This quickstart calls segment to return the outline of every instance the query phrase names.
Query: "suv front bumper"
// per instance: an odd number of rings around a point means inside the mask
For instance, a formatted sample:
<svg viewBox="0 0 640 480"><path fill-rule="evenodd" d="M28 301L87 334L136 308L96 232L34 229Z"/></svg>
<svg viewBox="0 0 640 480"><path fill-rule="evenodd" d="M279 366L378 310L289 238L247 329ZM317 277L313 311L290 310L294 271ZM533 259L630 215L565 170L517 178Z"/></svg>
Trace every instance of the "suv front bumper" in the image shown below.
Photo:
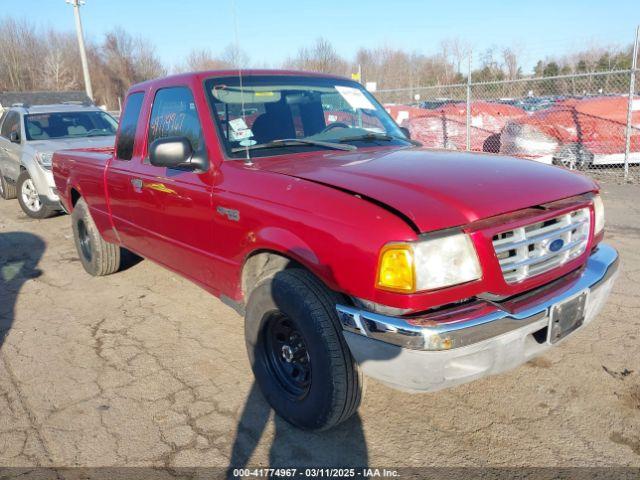
<svg viewBox="0 0 640 480"><path fill-rule="evenodd" d="M344 305L337 305L338 315L344 329L344 336L354 357L366 374L399 389L414 391L434 391L470 381L516 367L536 356L552 346L546 339L551 307L586 291L588 295L583 326L589 323L601 310L611 290L618 268L618 255L614 247L601 243L582 268L542 287L499 303L481 299L424 315L409 317L391 317Z"/></svg>

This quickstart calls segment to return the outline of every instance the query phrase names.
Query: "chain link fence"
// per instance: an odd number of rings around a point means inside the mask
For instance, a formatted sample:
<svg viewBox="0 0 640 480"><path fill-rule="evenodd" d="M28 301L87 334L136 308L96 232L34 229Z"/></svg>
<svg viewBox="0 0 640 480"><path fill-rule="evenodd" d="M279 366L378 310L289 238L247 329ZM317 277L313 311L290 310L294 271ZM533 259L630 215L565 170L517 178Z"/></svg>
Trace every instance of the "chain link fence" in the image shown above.
<svg viewBox="0 0 640 480"><path fill-rule="evenodd" d="M628 181L640 183L640 75L635 69L588 73L572 75L487 82L476 82L428 87L379 90L375 94L399 124L409 129L413 138L423 143L426 147L508 154L582 171L601 180Z"/></svg>

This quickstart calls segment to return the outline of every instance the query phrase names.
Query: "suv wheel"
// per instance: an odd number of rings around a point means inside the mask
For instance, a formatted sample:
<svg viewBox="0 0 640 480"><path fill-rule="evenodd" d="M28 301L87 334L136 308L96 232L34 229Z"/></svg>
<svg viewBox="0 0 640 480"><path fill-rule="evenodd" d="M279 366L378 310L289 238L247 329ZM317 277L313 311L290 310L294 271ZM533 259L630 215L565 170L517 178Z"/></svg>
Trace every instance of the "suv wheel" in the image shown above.
<svg viewBox="0 0 640 480"><path fill-rule="evenodd" d="M75 245L82 264L85 270L92 276L104 276L114 273L120 268L121 258L121 249L118 245L107 242L103 239L91 216L88 206L82 197L77 202L71 215Z"/></svg>
<svg viewBox="0 0 640 480"><path fill-rule="evenodd" d="M44 205L40 199L40 196L34 183L27 171L23 171L20 175L17 182L18 201L25 214L34 219L43 219L52 216L55 212Z"/></svg>
<svg viewBox="0 0 640 480"><path fill-rule="evenodd" d="M301 269L287 269L259 282L251 293L247 305L245 323L245 338L249 357L256 380L266 399L278 414L291 424L306 430L326 430L344 421L354 414L361 402L363 387L363 377L345 342L335 307L338 297L309 272Z"/></svg>
<svg viewBox="0 0 640 480"><path fill-rule="evenodd" d="M572 143L564 146L553 158L553 164L572 170L585 170L592 167L593 160L593 154L586 149L585 147L578 143Z"/></svg>
<svg viewBox="0 0 640 480"><path fill-rule="evenodd" d="M8 182L0 171L0 197L6 200L15 199L17 195L16 189L16 185Z"/></svg>

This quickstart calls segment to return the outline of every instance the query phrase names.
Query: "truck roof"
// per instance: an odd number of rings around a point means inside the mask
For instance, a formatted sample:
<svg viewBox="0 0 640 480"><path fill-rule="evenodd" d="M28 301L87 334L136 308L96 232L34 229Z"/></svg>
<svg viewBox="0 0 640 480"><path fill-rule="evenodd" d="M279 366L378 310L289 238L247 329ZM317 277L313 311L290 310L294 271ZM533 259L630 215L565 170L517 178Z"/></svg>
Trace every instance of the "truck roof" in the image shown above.
<svg viewBox="0 0 640 480"><path fill-rule="evenodd" d="M226 69L222 70L210 70L190 72L172 75L150 80L133 85L129 90L145 88L152 85L160 83L174 83L181 80L186 81L195 80L200 81L212 77L237 76L240 71L243 77L261 75L300 76L304 76L324 78L334 78L343 80L348 78L340 75L330 74L296 70L276 69Z"/></svg>

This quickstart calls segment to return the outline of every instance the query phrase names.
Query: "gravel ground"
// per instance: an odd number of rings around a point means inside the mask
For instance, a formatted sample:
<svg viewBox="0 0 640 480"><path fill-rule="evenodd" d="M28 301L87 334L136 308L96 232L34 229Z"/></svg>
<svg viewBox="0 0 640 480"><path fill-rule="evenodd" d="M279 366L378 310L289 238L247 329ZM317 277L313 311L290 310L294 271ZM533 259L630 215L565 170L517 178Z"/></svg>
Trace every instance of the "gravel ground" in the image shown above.
<svg viewBox="0 0 640 480"><path fill-rule="evenodd" d="M0 400L0 466L219 466L311 464L315 465L446 466L640 466L640 287L640 185L603 185L608 217L608 240L620 250L623 264L614 292L600 318L555 349L516 370L439 393L415 395L395 391L371 380L360 414L332 431L319 434L301 433L273 415L254 385L244 348L242 320L234 311L191 284L147 260L107 278L92 278L84 273L74 249L68 215L37 222L24 216L15 202L0 201L0 332Z"/></svg>

